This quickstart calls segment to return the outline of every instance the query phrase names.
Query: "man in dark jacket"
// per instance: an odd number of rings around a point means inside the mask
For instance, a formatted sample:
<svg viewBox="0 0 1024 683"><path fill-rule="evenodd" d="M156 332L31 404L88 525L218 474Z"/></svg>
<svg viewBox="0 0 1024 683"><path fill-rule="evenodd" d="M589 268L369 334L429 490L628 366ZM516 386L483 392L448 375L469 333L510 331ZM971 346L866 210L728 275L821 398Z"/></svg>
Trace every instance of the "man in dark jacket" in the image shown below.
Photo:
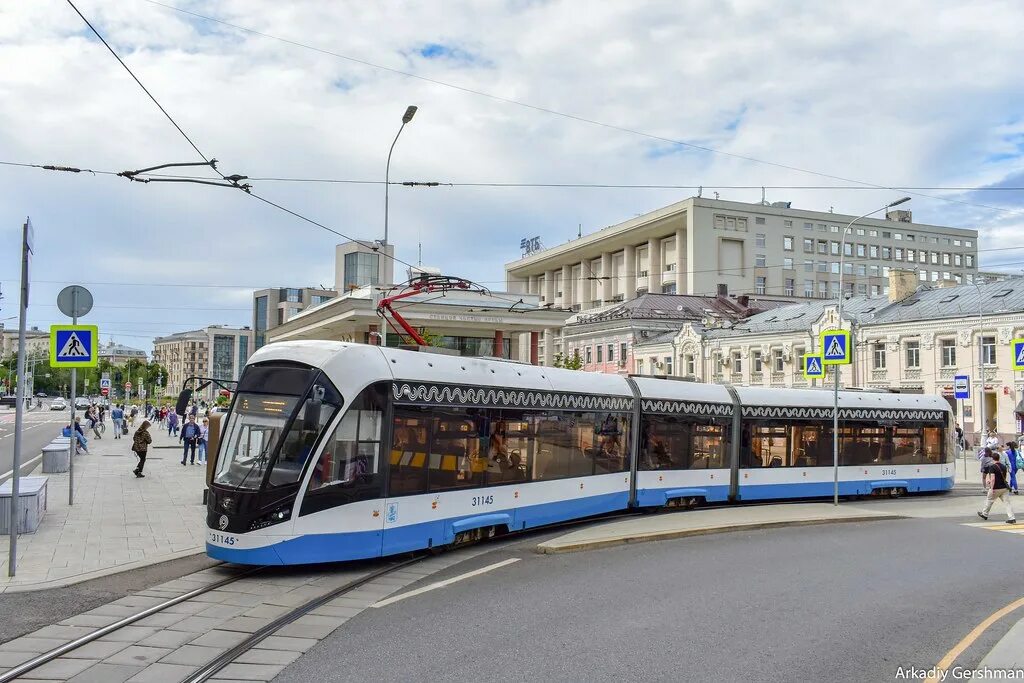
<svg viewBox="0 0 1024 683"><path fill-rule="evenodd" d="M185 465L191 448L191 464L195 465L196 451L201 435L201 427L197 425L193 416L189 416L187 423L184 425L181 431L180 441L184 442L184 449L181 464Z"/></svg>
<svg viewBox="0 0 1024 683"><path fill-rule="evenodd" d="M991 456L992 462L984 467L982 476L991 477L991 486L988 492L984 509L977 514L986 521L996 499L1001 500L1005 506L1007 518L1006 524L1015 524L1016 522L1011 503L1011 498L1008 494L1007 475L1007 467L1000 460L1000 454L992 451Z"/></svg>

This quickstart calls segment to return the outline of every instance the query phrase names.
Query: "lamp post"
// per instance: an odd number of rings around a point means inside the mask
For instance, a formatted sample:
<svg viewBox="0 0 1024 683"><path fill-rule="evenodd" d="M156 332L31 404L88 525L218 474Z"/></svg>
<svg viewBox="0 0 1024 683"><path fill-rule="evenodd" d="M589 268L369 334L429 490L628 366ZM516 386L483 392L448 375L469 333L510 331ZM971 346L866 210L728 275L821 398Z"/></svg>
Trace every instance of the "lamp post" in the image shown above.
<svg viewBox="0 0 1024 683"><path fill-rule="evenodd" d="M908 196L895 201L855 218L849 222L842 232L840 251L839 286L839 297L837 315L837 324L842 330L842 315L844 296L844 289L843 285L845 246L846 236L851 230L853 224L860 220L873 214L894 207L912 199ZM833 366L834 378L833 433L834 479L834 505L839 505L839 441L838 418L838 396L841 366ZM848 350L852 357L852 348Z"/></svg>
<svg viewBox="0 0 1024 683"><path fill-rule="evenodd" d="M389 184L390 163L393 150L401 133L404 128L413 118L417 111L418 107L410 105L406 110L402 118L402 124L399 129L389 150L386 166L385 199L384 233L382 245L387 245L388 241L389 209Z"/></svg>
<svg viewBox="0 0 1024 683"><path fill-rule="evenodd" d="M979 447L984 448L987 429L986 420L986 387L984 353L984 328L982 304L983 300L980 287L984 283L983 279L975 276L973 283L978 296L978 353L975 357L975 362L977 362L976 375L980 380L980 389L978 393L979 403L980 428L978 434ZM966 451L965 453L965 464L966 462Z"/></svg>

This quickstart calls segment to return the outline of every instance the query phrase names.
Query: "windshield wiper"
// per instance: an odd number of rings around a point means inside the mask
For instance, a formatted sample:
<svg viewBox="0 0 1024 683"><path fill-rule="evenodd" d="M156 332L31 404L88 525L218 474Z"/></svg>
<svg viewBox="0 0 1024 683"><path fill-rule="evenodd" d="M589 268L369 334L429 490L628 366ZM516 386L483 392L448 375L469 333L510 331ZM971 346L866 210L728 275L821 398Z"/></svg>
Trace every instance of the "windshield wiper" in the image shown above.
<svg viewBox="0 0 1024 683"><path fill-rule="evenodd" d="M251 462L248 470L242 480L237 484L237 488L243 488L245 483L256 467L257 463L265 460L267 456L267 452L273 444L272 442L267 444L265 448L261 450L259 454L249 462Z"/></svg>

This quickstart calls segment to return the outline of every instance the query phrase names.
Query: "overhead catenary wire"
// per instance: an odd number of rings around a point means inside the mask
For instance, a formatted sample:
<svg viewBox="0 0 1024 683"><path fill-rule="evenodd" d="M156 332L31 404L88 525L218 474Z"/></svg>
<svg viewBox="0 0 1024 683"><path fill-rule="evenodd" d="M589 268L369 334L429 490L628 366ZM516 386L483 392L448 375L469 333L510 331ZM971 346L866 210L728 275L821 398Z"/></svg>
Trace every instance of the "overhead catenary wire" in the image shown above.
<svg viewBox="0 0 1024 683"><path fill-rule="evenodd" d="M646 132L534 104L403 70L374 63L369 61L253 29L154 0L143 0L147 3L241 31L365 66L381 70L496 101L575 121L695 150L782 169L883 190L896 190L894 187L846 177L718 149ZM922 197L1001 211L1013 211L1008 209L905 190Z"/></svg>

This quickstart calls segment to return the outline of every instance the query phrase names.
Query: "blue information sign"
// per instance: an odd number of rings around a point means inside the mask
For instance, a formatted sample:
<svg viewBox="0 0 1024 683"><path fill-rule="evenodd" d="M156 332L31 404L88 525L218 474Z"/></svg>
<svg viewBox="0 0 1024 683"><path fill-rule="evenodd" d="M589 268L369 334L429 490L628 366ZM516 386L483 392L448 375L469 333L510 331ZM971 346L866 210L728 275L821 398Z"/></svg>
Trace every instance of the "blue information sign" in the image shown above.
<svg viewBox="0 0 1024 683"><path fill-rule="evenodd" d="M956 375L954 378L954 397L957 399L970 399L969 376L967 375Z"/></svg>

